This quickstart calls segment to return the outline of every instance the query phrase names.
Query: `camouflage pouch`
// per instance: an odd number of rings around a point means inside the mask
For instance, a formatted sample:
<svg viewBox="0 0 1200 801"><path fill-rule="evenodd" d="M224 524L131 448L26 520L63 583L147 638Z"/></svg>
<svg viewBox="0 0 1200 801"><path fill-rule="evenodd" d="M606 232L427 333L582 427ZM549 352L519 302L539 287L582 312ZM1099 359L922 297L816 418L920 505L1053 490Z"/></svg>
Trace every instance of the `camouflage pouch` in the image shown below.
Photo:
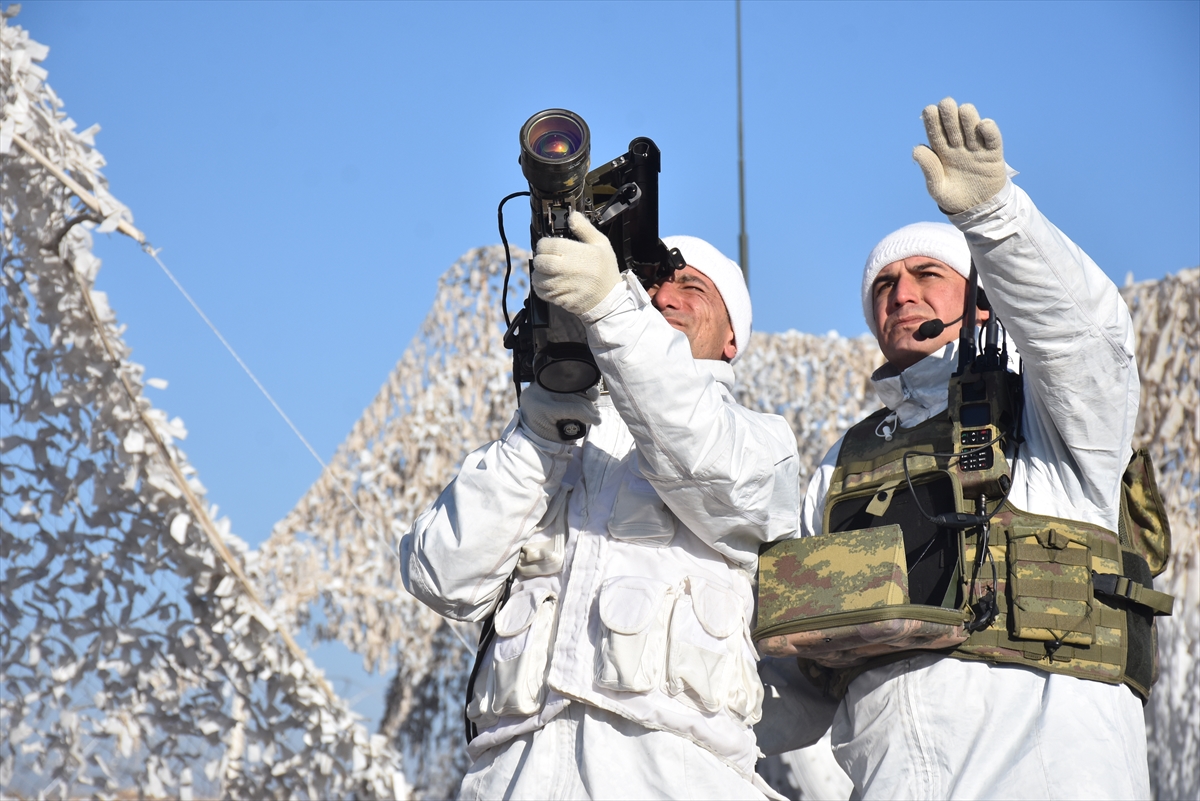
<svg viewBox="0 0 1200 801"><path fill-rule="evenodd" d="M1158 576L1166 567L1171 547L1171 530L1162 499L1158 491L1152 461L1146 449L1139 449L1134 452L1123 476L1120 504L1119 535L1121 543L1135 552L1145 560L1153 577Z"/></svg>
<svg viewBox="0 0 1200 801"><path fill-rule="evenodd" d="M773 656L797 656L830 668L851 667L883 654L918 649L951 648L966 640L963 610L910 603L903 533L898 525L890 525L776 542L763 550L759 559L758 626L753 636L761 653Z"/></svg>
<svg viewBox="0 0 1200 801"><path fill-rule="evenodd" d="M1069 529L1047 526L1013 526L1008 532L1008 592L1011 605L1009 625L1012 636L1022 639L1073 645L1091 645L1095 640L1095 627L1093 617L1092 558L1086 535Z"/></svg>

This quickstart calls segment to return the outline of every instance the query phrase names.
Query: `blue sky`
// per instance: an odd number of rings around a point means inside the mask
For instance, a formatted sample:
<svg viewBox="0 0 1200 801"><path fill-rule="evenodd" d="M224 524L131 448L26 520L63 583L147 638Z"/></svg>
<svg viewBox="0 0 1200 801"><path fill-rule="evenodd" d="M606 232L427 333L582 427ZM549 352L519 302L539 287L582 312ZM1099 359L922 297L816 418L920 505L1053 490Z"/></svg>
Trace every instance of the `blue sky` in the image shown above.
<svg viewBox="0 0 1200 801"><path fill-rule="evenodd" d="M81 127L98 122L112 192L128 205L167 263L322 454L329 458L400 357L432 300L438 276L466 249L497 242L494 211L500 196L524 187L516 160L518 127L534 111L557 105L582 113L593 131L593 163L617 156L636 135L653 137L663 152L661 231L702 236L736 257L737 195L733 3L29 3L15 20L49 48L49 80ZM1155 278L1200 263L1200 3L745 3L743 8L747 194L752 293L758 330L863 333L857 286L863 259L880 236L910 221L939 218L909 151L921 138L920 108L949 94L997 120L1005 138L1007 159L1039 206L1116 280ZM236 533L257 546L318 475L319 468L157 268L130 240L99 236L100 280L146 373L171 382L153 401L189 425L185 449ZM522 221L509 229L522 242Z"/></svg>

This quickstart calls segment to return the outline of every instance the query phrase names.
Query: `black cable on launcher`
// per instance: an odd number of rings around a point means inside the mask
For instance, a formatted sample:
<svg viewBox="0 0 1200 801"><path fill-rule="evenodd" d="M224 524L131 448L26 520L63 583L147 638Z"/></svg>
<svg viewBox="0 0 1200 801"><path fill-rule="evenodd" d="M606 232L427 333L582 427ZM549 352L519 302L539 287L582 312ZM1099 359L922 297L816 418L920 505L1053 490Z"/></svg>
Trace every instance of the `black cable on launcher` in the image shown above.
<svg viewBox="0 0 1200 801"><path fill-rule="evenodd" d="M498 207L498 224L500 237L505 250L506 260L506 269L504 277L502 295L502 306L506 327L511 326L511 321L507 306L507 295L512 266L511 261L510 247L505 232L503 218L503 207L510 200L517 197L530 195L530 191L520 191L508 195L501 200Z"/></svg>

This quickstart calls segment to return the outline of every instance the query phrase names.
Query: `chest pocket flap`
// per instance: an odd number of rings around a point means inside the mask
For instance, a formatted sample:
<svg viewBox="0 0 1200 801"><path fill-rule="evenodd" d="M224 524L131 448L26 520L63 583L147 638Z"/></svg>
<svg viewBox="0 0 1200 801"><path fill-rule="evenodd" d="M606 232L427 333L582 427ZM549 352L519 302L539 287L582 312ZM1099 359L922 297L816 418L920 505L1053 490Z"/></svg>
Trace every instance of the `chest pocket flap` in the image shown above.
<svg viewBox="0 0 1200 801"><path fill-rule="evenodd" d="M690 577L692 603L697 619L706 632L717 639L724 639L733 635L739 628L742 622L741 601L735 593L728 589L709 582L699 577Z"/></svg>
<svg viewBox="0 0 1200 801"><path fill-rule="evenodd" d="M646 628L661 608L664 596L670 586L665 582L649 578L626 576L605 583L600 595L599 609L601 620L608 629L619 634L629 635L638 634Z"/></svg>
<svg viewBox="0 0 1200 801"><path fill-rule="evenodd" d="M539 589L531 591L518 592L512 595L495 617L494 624L496 634L501 637L513 637L529 628L541 604L551 593L546 589Z"/></svg>

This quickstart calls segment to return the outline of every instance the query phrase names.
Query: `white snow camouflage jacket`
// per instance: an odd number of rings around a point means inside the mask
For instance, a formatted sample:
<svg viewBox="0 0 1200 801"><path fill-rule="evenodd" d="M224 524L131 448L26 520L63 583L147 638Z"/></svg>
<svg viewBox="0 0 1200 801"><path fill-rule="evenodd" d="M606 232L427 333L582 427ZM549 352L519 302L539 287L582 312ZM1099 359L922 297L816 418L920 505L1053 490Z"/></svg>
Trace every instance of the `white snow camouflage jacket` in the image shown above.
<svg viewBox="0 0 1200 801"><path fill-rule="evenodd" d="M1149 793L1144 724L1140 700L1126 687L1047 673L1020 666L1001 666L924 654L869 671L853 681L833 723L834 752L862 797L959 798L1145 798ZM1024 373L1023 443L1012 469L1011 503L1027 512L1089 522L1116 532L1122 474L1128 461L1140 397L1131 317L1115 285L1079 247L1048 221L1022 190L1009 182L993 199L948 219L965 234L988 297L1020 355ZM885 366L872 379L881 400L897 414L902 428L916 425L946 409L948 380L958 361L954 343L900 373ZM823 505L841 441L837 442L809 484L802 512L802 535L821 534Z"/></svg>
<svg viewBox="0 0 1200 801"><path fill-rule="evenodd" d="M798 459L794 435L784 419L742 408L732 398L733 368L725 362L693 360L687 338L666 323L635 278L629 274L596 308L582 317L607 390L598 403L602 420L578 443L550 442L530 431L516 415L499 440L469 454L456 478L400 542L405 588L439 613L458 620L481 621L495 608L508 577L516 571L508 600L495 615L496 636L477 681L469 712L480 732L469 748L473 755L544 725L572 700L603 708L650 728L674 732L715 753L743 775L752 777L758 753L751 725L759 719L762 693L749 632L759 545L797 534L799 510Z"/></svg>

